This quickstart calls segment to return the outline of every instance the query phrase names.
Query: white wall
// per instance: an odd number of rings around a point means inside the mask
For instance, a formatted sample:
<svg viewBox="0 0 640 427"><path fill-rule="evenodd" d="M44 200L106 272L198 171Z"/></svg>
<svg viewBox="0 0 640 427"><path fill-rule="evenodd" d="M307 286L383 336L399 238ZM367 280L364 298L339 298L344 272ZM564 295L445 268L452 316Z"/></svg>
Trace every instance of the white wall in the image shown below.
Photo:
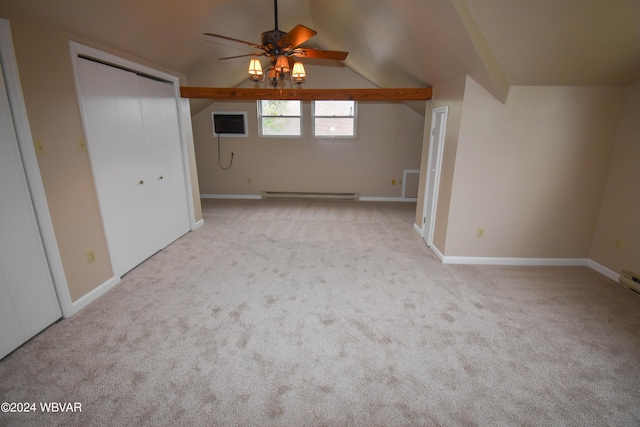
<svg viewBox="0 0 640 427"><path fill-rule="evenodd" d="M566 87L512 87L507 102L502 104L469 77L466 84L457 149L447 229L445 256L552 258L588 258L602 200L624 102L624 88ZM485 229L485 238L476 238L476 230L481 227Z"/></svg>
<svg viewBox="0 0 640 427"><path fill-rule="evenodd" d="M201 194L230 195L259 195L261 191L330 192L355 192L364 197L400 198L402 194L401 180L405 169L419 169L424 117L404 104L397 102L358 102L357 137L341 139L313 138L311 126L311 102L303 102L303 138L258 138L256 102L214 102L193 117L193 128ZM211 111L247 111L250 137L246 138L221 137L221 164L225 167L230 164L230 152L235 153L232 169L224 170L218 166L217 139L212 136ZM371 84L345 67L309 66L305 64L310 80L304 87L371 87Z"/></svg>
<svg viewBox="0 0 640 427"><path fill-rule="evenodd" d="M640 80L628 89L626 103L616 142L601 209L591 251L591 259L616 273L620 273L623 270L630 270L640 274L640 85Z"/></svg>

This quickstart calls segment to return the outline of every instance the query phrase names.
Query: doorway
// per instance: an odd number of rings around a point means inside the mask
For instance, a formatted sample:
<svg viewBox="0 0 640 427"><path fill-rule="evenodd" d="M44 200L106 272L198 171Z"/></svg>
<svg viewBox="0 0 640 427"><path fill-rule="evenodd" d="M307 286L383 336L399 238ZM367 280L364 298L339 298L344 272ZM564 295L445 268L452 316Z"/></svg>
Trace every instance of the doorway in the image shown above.
<svg viewBox="0 0 640 427"><path fill-rule="evenodd" d="M432 115L432 127L430 136L429 151L427 163L427 170L423 214L422 235L428 247L432 247L437 207L438 190L440 180L443 150L444 145L448 112L448 106L433 108Z"/></svg>

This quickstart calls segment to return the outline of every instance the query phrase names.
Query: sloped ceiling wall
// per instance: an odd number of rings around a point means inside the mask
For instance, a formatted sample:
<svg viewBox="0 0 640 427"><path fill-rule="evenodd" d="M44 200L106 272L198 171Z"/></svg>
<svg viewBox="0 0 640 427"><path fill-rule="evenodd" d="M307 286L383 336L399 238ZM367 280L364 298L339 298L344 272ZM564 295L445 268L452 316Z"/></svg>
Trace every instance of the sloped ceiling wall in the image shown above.
<svg viewBox="0 0 640 427"><path fill-rule="evenodd" d="M483 0L465 0L478 25L511 85L568 85L591 86L629 86L640 78L640 0L545 0L523 1Z"/></svg>

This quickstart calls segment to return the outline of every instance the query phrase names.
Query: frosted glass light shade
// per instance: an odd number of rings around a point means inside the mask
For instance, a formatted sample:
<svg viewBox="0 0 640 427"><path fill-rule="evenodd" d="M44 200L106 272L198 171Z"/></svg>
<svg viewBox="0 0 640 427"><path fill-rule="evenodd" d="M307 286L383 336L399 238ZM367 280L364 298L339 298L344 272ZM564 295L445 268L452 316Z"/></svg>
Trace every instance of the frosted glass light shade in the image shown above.
<svg viewBox="0 0 640 427"><path fill-rule="evenodd" d="M255 58L251 59L249 67L248 73L253 76L259 76L263 75L263 72L261 64L259 60Z"/></svg>
<svg viewBox="0 0 640 427"><path fill-rule="evenodd" d="M289 68L289 63L288 58L283 55L279 55L277 59L275 66L276 71L280 72L281 73L288 73L290 69Z"/></svg>
<svg viewBox="0 0 640 427"><path fill-rule="evenodd" d="M302 63L298 62L295 62L293 68L292 73L292 77L296 79L300 78L304 78L306 76L306 72Z"/></svg>

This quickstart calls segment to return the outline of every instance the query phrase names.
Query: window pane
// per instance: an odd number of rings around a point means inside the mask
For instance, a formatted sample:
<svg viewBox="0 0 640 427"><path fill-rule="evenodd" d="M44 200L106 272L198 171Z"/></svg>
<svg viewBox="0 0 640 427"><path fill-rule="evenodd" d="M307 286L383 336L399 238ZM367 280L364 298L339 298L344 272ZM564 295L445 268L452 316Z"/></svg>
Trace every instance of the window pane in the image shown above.
<svg viewBox="0 0 640 427"><path fill-rule="evenodd" d="M315 101L315 116L354 116L355 112L355 101Z"/></svg>
<svg viewBox="0 0 640 427"><path fill-rule="evenodd" d="M315 122L315 135L320 136L354 136L354 118L320 118L316 117Z"/></svg>
<svg viewBox="0 0 640 427"><path fill-rule="evenodd" d="M294 101L280 100L262 100L260 106L261 104L261 114L264 116L301 116L301 102L293 100Z"/></svg>
<svg viewBox="0 0 640 427"><path fill-rule="evenodd" d="M301 134L300 117L262 117L262 134L272 136L300 136Z"/></svg>
<svg viewBox="0 0 640 427"><path fill-rule="evenodd" d="M302 136L301 125L301 101L297 100L261 100L258 104L259 108L260 125L261 136Z"/></svg>

